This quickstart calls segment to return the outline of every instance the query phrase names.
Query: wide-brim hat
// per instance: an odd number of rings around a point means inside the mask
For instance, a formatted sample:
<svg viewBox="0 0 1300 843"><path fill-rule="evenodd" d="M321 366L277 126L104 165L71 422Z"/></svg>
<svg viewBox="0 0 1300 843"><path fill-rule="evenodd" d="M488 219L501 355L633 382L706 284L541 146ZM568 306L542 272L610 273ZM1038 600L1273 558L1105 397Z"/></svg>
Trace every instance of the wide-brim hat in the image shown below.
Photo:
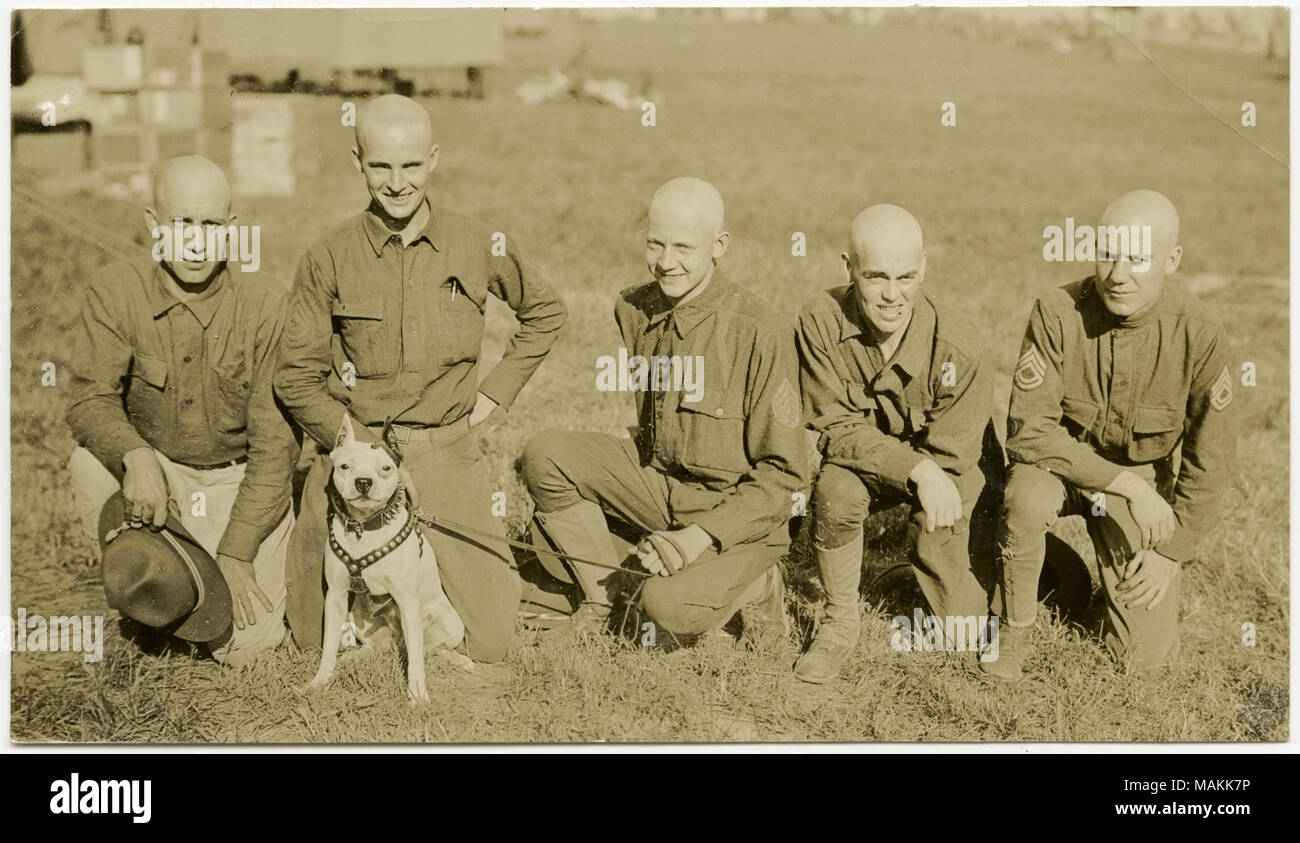
<svg viewBox="0 0 1300 843"><path fill-rule="evenodd" d="M181 639L199 643L208 643L226 636L232 625L232 600L227 583L215 561L184 528L175 513L169 513L165 526L156 532L149 527L131 527L126 520L124 496L118 491L108 499L101 511L98 530L102 553L103 583L109 607L142 624L164 630Z"/></svg>

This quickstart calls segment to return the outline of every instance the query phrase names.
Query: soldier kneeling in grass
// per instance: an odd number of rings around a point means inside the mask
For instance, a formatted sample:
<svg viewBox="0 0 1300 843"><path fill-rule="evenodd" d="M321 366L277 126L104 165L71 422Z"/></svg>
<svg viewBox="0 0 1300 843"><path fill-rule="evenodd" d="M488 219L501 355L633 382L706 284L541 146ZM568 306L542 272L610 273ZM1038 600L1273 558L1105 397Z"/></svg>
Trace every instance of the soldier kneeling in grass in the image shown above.
<svg viewBox="0 0 1300 843"><path fill-rule="evenodd" d="M822 463L813 498L813 545L827 599L825 614L811 646L796 664L795 675L804 682L824 683L834 679L857 644L860 628L859 589L864 547L863 522L871 511L906 502L912 507L911 536L915 545L914 570L932 614L946 620L944 629L953 629L952 619L982 619L987 613L987 594L971 570L968 523L986 482L981 461L987 447L993 460L988 467L1001 469L1001 455L991 431L992 389L983 342L968 318L921 292L926 262L921 228L909 212L892 204L868 207L852 223L850 252L842 256L849 284L816 294L802 309L798 335L805 416L818 434Z"/></svg>
<svg viewBox="0 0 1300 843"><path fill-rule="evenodd" d="M1205 305L1165 280L1180 263L1179 216L1168 199L1155 191L1138 190L1120 196L1105 210L1098 231L1149 231L1119 248L1109 237L1098 241L1094 275L1045 294L1033 307L1013 382L1008 424L1009 473L1000 539L1001 575L993 607L1001 616L998 660L980 664L987 674L1013 681L1021 677L1027 634L1036 617L1038 580L1044 558L1046 533L1061 514L1083 514L1095 548L1105 593L1104 639L1109 647L1136 669L1158 667L1172 661L1178 653L1178 599L1181 566L1195 555L1204 528L1211 524L1235 454L1229 344L1220 323Z"/></svg>
<svg viewBox="0 0 1300 843"><path fill-rule="evenodd" d="M104 544L104 583L110 605L140 623L206 646L219 662L240 668L285 638L284 560L294 522L290 498L291 476L300 449L294 431L274 400L271 379L282 327L284 290L262 279L229 270L223 255L206 253L209 236L232 226L230 185L221 170L206 158L187 156L163 163L156 177L153 205L145 219L154 232L180 223L187 236L204 232L205 251L156 250L156 257L109 266L85 289L81 321L69 339L72 396L66 419L79 446L68 463L85 530Z"/></svg>

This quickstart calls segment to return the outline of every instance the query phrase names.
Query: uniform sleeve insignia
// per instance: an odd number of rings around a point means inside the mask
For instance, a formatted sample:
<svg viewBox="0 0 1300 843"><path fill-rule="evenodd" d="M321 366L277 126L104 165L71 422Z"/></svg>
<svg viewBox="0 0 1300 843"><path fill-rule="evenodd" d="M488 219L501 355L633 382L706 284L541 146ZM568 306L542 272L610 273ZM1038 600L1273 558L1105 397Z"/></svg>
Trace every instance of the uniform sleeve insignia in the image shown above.
<svg viewBox="0 0 1300 843"><path fill-rule="evenodd" d="M801 419L801 403L799 395L787 378L783 380L773 400L772 405L773 416L778 423L786 427L797 427Z"/></svg>
<svg viewBox="0 0 1300 843"><path fill-rule="evenodd" d="M1212 386L1210 401L1212 406L1215 410L1222 411L1228 407L1232 399L1232 379L1226 364L1221 373Z"/></svg>
<svg viewBox="0 0 1300 843"><path fill-rule="evenodd" d="M1043 383L1047 367L1047 364L1042 354L1032 342L1027 345L1018 362L1014 375L1014 385L1022 390L1027 391L1035 389Z"/></svg>

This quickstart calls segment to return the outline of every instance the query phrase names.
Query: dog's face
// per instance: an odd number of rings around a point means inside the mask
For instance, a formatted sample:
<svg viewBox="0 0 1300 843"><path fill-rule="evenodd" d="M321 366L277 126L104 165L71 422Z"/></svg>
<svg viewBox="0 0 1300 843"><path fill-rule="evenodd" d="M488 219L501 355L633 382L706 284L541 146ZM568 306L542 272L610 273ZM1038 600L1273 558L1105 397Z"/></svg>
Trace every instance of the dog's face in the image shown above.
<svg viewBox="0 0 1300 843"><path fill-rule="evenodd" d="M360 441L355 438L350 417L345 413L334 448L330 454L333 467L332 481L337 491L355 515L367 516L383 508L393 495L400 482L397 465L391 454L379 444Z"/></svg>

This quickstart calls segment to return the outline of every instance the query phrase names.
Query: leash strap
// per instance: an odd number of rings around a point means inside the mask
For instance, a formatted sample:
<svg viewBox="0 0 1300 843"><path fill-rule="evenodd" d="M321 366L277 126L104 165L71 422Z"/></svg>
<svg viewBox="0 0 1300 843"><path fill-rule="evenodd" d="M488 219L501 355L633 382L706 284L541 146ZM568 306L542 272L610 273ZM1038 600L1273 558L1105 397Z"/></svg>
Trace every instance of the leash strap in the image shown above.
<svg viewBox="0 0 1300 843"><path fill-rule="evenodd" d="M439 517L426 514L422 509L416 508L412 513L414 518L427 526L437 528L466 537L504 543L510 546L538 553L542 553L562 559L644 578L651 578L655 575L649 573L585 559L525 542L502 537Z"/></svg>

